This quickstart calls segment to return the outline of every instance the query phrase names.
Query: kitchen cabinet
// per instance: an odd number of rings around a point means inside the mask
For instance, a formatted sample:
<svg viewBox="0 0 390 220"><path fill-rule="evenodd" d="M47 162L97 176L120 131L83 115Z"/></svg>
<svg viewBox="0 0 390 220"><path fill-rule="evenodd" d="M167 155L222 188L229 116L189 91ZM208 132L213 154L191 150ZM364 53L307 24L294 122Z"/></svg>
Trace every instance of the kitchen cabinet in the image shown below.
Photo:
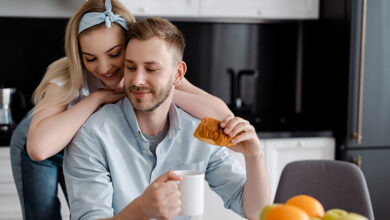
<svg viewBox="0 0 390 220"><path fill-rule="evenodd" d="M277 188L279 182L280 176L284 168L288 163L299 160L309 160L318 159L331 160L335 158L335 142L334 138L330 137L308 137L306 138L281 138L265 139L264 147L266 164L271 186L271 201L273 201Z"/></svg>
<svg viewBox="0 0 390 220"><path fill-rule="evenodd" d="M166 0L162 1L156 0L120 0L130 11L133 15L138 16L150 16L171 17L197 17L199 14L199 0Z"/></svg>
<svg viewBox="0 0 390 220"><path fill-rule="evenodd" d="M245 18L268 19L317 19L319 16L319 0L265 0L226 0L222 1L218 0L201 0L200 9L200 15L206 17L224 17Z"/></svg>
<svg viewBox="0 0 390 220"><path fill-rule="evenodd" d="M350 26L351 30L350 34L349 75L349 88L347 119L347 126L345 135L340 142L340 147L342 159L355 162L361 166L367 182L373 207L374 215L376 219L388 219L389 213L388 206L385 205L390 198L390 194L388 188L390 181L390 160L390 134L389 136L390 124L390 42L388 39L390 35L390 6L388 0L359 0L357 1L348 1L350 4Z"/></svg>
<svg viewBox="0 0 390 220"><path fill-rule="evenodd" d="M20 205L16 189L14 182L11 168L10 153L9 147L4 146L0 146L0 220L4 219L11 220L22 220L22 214ZM59 196L61 204L61 212L64 220L69 219L69 210L64 196L61 190L59 190Z"/></svg>
<svg viewBox="0 0 390 220"><path fill-rule="evenodd" d="M294 19L317 19L319 16L319 0L240 0L242 1L230 0L223 1L217 0L119 0L136 16L142 17L151 16L158 16L165 17L179 21L207 21L230 22L261 22L265 20ZM25 0L2 0L0 3L0 16L11 17L42 17L63 18L70 17L80 7L83 2L82 0L54 1L48 0L37 0L33 1Z"/></svg>
<svg viewBox="0 0 390 220"><path fill-rule="evenodd" d="M271 201L273 201L276 190L282 170L287 163L298 160L327 159L334 160L335 146L335 141L333 137L313 137L291 138L269 138L263 139L259 134L261 142L264 149L266 165L271 185ZM231 211L224 208L222 199L208 187L207 183L205 183L205 211L203 216L197 219L218 219L231 220L244 219ZM231 151L229 151L233 158L237 160L245 170L245 162L244 157L242 154Z"/></svg>

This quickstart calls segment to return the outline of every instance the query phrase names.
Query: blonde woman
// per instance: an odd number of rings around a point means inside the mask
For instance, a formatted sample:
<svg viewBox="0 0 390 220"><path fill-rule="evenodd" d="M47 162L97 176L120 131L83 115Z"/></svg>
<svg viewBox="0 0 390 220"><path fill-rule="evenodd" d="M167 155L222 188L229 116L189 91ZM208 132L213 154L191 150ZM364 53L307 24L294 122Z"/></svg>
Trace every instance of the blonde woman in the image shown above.
<svg viewBox="0 0 390 220"><path fill-rule="evenodd" d="M42 81L35 91L33 97L35 108L18 126L14 132L11 141L11 158L13 173L25 219L61 219L59 201L57 197L57 186L59 182L66 195L62 169L63 149L67 146L83 123L102 105L116 102L124 97L122 86L125 50L127 42L127 36L128 24L134 23L134 18L118 0L90 0L85 2L71 18L68 23L65 35L65 50L66 56L56 61L50 65ZM177 105L196 117L201 118L207 115L222 119L232 114L226 105L219 99L190 84L186 79L175 91L174 100Z"/></svg>

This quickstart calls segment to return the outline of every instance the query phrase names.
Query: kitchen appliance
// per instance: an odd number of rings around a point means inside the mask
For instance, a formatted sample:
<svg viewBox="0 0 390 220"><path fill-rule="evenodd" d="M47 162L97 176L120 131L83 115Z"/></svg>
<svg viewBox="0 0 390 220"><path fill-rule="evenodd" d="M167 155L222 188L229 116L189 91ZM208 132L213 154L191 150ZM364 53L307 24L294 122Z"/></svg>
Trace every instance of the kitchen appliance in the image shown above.
<svg viewBox="0 0 390 220"><path fill-rule="evenodd" d="M241 81L243 76L248 76L252 77L254 82L256 82L258 75L258 71L250 69L246 69L240 70L236 72L231 68L227 68L227 72L230 76L231 89L230 100L229 108L233 111L234 114L248 119L252 117L254 113L253 107L254 101L253 99L251 103L244 103L242 97L241 92L241 86L242 88Z"/></svg>
<svg viewBox="0 0 390 220"><path fill-rule="evenodd" d="M11 104L12 104L13 96L14 94L18 94L20 99L20 103L22 108L25 108L26 103L23 95L21 92L14 88L0 88L0 131L3 132L11 132L14 125L14 121L12 117Z"/></svg>

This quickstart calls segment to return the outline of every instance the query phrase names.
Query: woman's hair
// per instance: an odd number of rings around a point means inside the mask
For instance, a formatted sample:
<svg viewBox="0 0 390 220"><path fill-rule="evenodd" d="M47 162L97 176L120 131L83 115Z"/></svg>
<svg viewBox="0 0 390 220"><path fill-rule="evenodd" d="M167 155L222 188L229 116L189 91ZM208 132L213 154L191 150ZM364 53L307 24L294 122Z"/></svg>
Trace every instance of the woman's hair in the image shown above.
<svg viewBox="0 0 390 220"><path fill-rule="evenodd" d="M49 66L41 82L34 92L33 97L33 101L35 105L34 113L46 108L60 106L68 104L75 98L82 87L83 83L83 66L80 54L80 51L78 35L78 25L83 15L89 12L106 12L105 0L89 0L84 3L75 13L70 19L67 25L65 36L65 52L66 56L55 61ZM113 13L121 15L129 25L135 22L134 18L128 10L117 0L111 0L112 8ZM54 92L56 93L45 93L52 80L64 82L66 83ZM126 30L123 34L127 34Z"/></svg>

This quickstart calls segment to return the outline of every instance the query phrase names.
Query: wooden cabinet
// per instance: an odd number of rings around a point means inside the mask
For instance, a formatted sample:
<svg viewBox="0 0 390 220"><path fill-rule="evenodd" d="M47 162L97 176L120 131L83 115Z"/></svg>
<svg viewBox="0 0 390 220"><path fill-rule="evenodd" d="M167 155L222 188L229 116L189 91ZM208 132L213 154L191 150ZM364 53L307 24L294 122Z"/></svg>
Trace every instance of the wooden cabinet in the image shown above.
<svg viewBox="0 0 390 220"><path fill-rule="evenodd" d="M0 220L6 219L9 220L22 220L22 214L20 205L16 189L13 178L11 167L10 156L10 152L9 147L0 147ZM65 199L61 190L59 190L59 196L62 208L61 211L64 220L69 219L69 210Z"/></svg>

